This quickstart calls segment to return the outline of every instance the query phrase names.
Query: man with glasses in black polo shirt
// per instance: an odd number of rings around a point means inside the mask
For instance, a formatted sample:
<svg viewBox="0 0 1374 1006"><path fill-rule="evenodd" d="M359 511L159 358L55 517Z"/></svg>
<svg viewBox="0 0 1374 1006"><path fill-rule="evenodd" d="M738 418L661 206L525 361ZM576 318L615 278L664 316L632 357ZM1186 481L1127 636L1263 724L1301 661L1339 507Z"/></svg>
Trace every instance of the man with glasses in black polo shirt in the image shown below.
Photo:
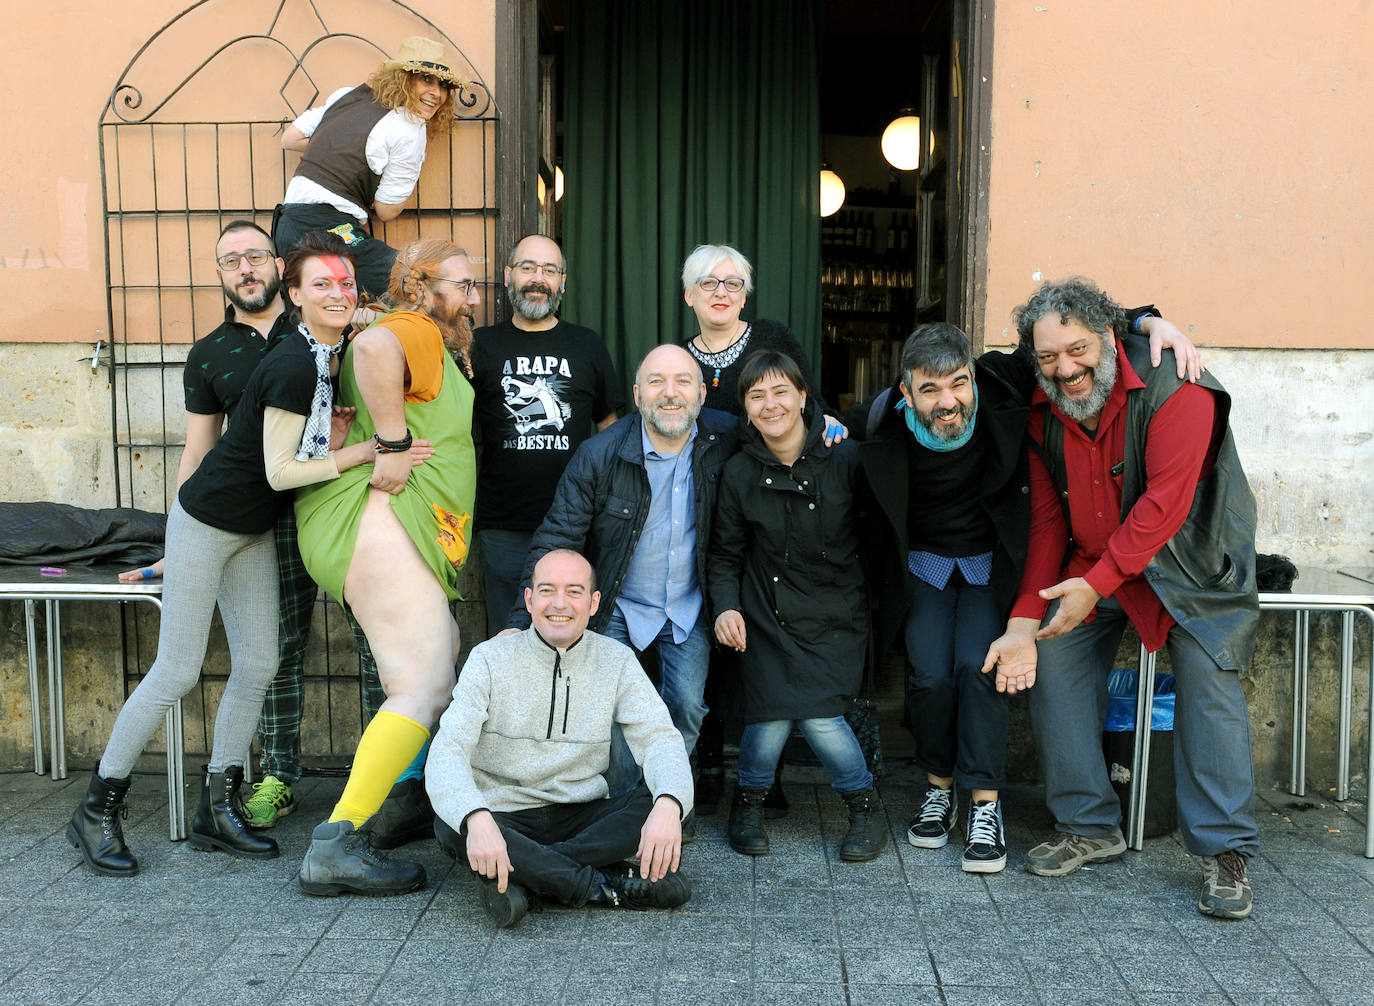
<svg viewBox="0 0 1374 1006"><path fill-rule="evenodd" d="M191 346L183 372L187 432L177 475L177 488L191 476L220 437L255 367L296 326L280 295L282 263L267 232L251 220L239 219L226 224L215 246L215 262L227 303L223 324ZM267 692L258 736L263 776L244 805L243 818L251 828L269 828L296 807L291 788L301 777L299 738L303 707L302 667L318 589L300 561L293 510L288 507L275 530L279 569L279 670ZM362 664L365 705L373 715L384 700L371 651L364 635L349 615ZM120 574L125 583L162 576L161 559L154 564Z"/></svg>

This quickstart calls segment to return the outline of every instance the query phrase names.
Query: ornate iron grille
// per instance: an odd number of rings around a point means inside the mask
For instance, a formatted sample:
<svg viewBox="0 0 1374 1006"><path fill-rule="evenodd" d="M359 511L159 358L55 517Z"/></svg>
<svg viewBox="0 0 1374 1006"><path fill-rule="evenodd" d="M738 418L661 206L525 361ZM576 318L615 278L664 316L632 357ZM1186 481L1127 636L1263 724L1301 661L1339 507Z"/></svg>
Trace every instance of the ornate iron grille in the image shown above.
<svg viewBox="0 0 1374 1006"><path fill-rule="evenodd" d="M394 246L422 236L446 236L467 248L480 274L496 243L499 113L491 92L456 43L435 23L397 0L262 0L200 0L158 29L130 60L100 114L99 135L103 195L112 430L117 503L165 512L176 490L176 469L184 433L181 371L191 343L220 325L225 302L213 262L213 244L225 222L251 218L267 229L296 162L279 144L283 126L337 87L358 84L390 53L372 39L394 43L416 33L444 42L465 85L458 93L457 120L449 139L431 143L417 190L417 205L377 233ZM361 725L355 651L337 605L321 596L307 663L307 723L302 732L303 753L318 756L351 751ZM187 748L207 750L212 702L228 672L226 655L212 644L200 688L187 697ZM145 671L155 650L156 627L125 614L125 688L129 691ZM206 54L204 38L224 38Z"/></svg>

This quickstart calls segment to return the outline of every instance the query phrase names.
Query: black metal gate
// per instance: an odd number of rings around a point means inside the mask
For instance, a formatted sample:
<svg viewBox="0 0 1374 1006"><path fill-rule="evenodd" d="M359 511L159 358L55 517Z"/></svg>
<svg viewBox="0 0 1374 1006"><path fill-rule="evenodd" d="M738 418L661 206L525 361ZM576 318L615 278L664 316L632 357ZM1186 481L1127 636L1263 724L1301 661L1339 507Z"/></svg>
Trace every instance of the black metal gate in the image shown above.
<svg viewBox="0 0 1374 1006"><path fill-rule="evenodd" d="M214 241L225 222L249 218L267 228L296 162L279 144L284 125L338 86L357 84L390 54L374 38L393 46L409 34L429 36L447 45L457 74L470 83L458 92L457 122L450 137L430 146L417 192L418 207L385 226L379 234L395 246L419 236L447 236L467 248L476 266L493 263L498 221L498 110L489 89L448 33L409 6L392 0L200 0L157 30L128 62L99 117L99 139L103 200L115 495L118 505L165 511L173 495L184 430L181 371L190 344L220 325L225 303L213 260ZM322 599L315 618L316 635L307 659L307 720L301 741L308 756L350 752L361 725L355 653L337 605ZM213 642L201 688L187 697L187 748L207 750L213 702L227 673L227 657ZM127 615L125 645L125 689L131 689L155 655L156 627Z"/></svg>

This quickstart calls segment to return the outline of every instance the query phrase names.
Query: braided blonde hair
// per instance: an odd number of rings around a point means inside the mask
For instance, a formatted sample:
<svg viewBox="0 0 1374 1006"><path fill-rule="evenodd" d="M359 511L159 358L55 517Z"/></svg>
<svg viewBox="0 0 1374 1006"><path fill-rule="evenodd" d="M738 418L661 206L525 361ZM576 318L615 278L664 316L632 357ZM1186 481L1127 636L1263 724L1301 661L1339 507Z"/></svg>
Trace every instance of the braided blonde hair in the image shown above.
<svg viewBox="0 0 1374 1006"><path fill-rule="evenodd" d="M408 244L399 251L392 268L385 300L392 309L419 310L425 298L428 282L438 277L442 264L449 259L458 256L467 257L466 250L446 238L422 238ZM443 336L445 344L468 376L472 376L468 357L472 340L471 324L465 317L455 326L442 323L435 319Z"/></svg>

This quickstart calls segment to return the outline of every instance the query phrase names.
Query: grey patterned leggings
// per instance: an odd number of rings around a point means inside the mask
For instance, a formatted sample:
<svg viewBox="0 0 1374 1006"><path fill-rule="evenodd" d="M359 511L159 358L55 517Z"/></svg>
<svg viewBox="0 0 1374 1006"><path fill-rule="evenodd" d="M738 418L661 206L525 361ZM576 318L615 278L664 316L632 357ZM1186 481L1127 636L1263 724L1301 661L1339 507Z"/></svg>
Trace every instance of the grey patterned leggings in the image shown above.
<svg viewBox="0 0 1374 1006"><path fill-rule="evenodd" d="M264 692L278 669L278 575L272 529L256 535L227 532L202 523L186 513L177 501L168 514L162 612L156 661L121 709L99 766L101 778L126 778L169 707L197 683L206 651L214 607L218 602L230 650L232 669L216 714L210 770L221 771L231 765L243 765L262 708Z"/></svg>

